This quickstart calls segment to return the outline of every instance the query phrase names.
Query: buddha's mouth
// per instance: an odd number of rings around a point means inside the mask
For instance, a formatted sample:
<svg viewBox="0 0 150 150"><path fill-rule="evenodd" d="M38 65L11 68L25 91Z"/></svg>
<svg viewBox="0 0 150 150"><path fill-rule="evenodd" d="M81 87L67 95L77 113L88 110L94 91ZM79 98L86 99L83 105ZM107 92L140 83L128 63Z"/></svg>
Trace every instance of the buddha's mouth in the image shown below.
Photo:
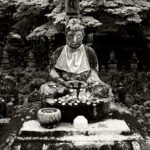
<svg viewBox="0 0 150 150"><path fill-rule="evenodd" d="M72 43L72 45L78 45L78 43Z"/></svg>
<svg viewBox="0 0 150 150"><path fill-rule="evenodd" d="M80 47L82 45L80 44L73 44L69 46L73 49L76 49Z"/></svg>

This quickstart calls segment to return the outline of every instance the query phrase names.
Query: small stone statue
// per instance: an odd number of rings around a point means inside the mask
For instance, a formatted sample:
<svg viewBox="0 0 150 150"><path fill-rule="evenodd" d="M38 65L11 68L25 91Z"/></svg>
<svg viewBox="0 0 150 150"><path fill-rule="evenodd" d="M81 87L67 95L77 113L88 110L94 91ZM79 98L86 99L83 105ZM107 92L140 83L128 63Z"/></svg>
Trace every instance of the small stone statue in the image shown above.
<svg viewBox="0 0 150 150"><path fill-rule="evenodd" d="M6 111L7 113L6 105L6 101L2 98L0 98L0 118L2 118L6 117Z"/></svg>
<svg viewBox="0 0 150 150"><path fill-rule="evenodd" d="M116 56L114 51L113 50L110 54L110 57L108 63L109 71L112 72L116 71L117 67L117 63Z"/></svg>
<svg viewBox="0 0 150 150"><path fill-rule="evenodd" d="M132 58L130 62L130 67L132 70L136 70L138 67L139 60L138 59L136 53L133 53L132 56Z"/></svg>

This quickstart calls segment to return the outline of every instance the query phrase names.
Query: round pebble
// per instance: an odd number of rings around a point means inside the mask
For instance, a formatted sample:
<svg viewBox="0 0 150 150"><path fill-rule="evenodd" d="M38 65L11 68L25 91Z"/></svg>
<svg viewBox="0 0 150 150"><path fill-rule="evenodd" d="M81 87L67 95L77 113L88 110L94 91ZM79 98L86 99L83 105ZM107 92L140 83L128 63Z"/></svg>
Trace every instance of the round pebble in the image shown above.
<svg viewBox="0 0 150 150"><path fill-rule="evenodd" d="M77 103L80 103L79 99L78 101L77 99Z"/></svg>
<svg viewBox="0 0 150 150"><path fill-rule="evenodd" d="M67 105L65 104L67 103L62 103L63 106Z"/></svg>
<svg viewBox="0 0 150 150"><path fill-rule="evenodd" d="M87 105L90 105L91 103L92 102L87 102Z"/></svg>
<svg viewBox="0 0 150 150"><path fill-rule="evenodd" d="M68 103L69 106L72 106L72 103Z"/></svg>
<svg viewBox="0 0 150 150"><path fill-rule="evenodd" d="M94 104L93 102L93 106L96 106L95 102Z"/></svg>

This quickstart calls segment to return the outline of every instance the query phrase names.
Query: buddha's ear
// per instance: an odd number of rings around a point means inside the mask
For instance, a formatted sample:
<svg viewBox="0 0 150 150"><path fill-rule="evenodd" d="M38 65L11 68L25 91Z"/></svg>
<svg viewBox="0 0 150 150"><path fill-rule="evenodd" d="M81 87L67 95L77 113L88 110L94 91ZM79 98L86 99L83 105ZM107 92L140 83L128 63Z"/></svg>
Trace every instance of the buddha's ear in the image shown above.
<svg viewBox="0 0 150 150"><path fill-rule="evenodd" d="M86 31L82 30L83 38L85 37L85 32Z"/></svg>

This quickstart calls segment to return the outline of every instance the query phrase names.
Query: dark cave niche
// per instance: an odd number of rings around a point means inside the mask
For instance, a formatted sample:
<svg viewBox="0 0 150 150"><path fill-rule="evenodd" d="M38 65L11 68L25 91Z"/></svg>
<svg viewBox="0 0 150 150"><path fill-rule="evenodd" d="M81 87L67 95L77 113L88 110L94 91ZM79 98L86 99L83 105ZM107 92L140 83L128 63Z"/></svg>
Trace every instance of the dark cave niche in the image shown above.
<svg viewBox="0 0 150 150"><path fill-rule="evenodd" d="M150 55L149 54L148 48L146 46L146 42L143 38L142 36L128 36L128 38L124 38L124 35L123 35L116 33L108 33L110 34L100 35L94 35L93 40L93 44L92 46L95 51L97 55L100 66L101 67L102 65L106 67L106 68L108 67L108 63L110 59L110 55L112 51L114 51L116 58L117 64L117 68L120 69L125 68L123 69L129 70L130 68L130 64L132 61L132 54L135 53L137 57L138 61L138 69L141 70L143 65L149 65L149 61L148 59Z"/></svg>
<svg viewBox="0 0 150 150"><path fill-rule="evenodd" d="M66 41L66 38L64 33L59 33L55 34L55 41L54 45L55 49L61 46L65 45Z"/></svg>
<svg viewBox="0 0 150 150"><path fill-rule="evenodd" d="M108 64L110 57L111 52L114 51L116 56L117 64L117 69L121 69L130 70L130 65L132 61L132 57L133 53L135 53L137 57L138 63L138 70L143 70L143 66L145 67L146 65L146 69L150 69L149 66L149 58L150 54L149 50L146 45L147 45L147 42L141 33L138 32L140 31L134 31L138 29L134 27L134 30L129 30L132 29L128 27L128 35L124 35L126 34L121 32L102 34L94 34L93 38L93 42L92 46L95 51L97 55L100 66L101 67L102 65L106 67L104 68L108 68ZM66 42L65 35L64 33L57 33L59 34L55 34L55 39L54 50L59 47L65 45ZM87 36L85 36L83 43L86 44L88 43Z"/></svg>
<svg viewBox="0 0 150 150"><path fill-rule="evenodd" d="M49 53L49 45L48 38L46 37L41 37L43 38L36 39L35 43L32 45L32 49L35 57L35 63L37 67L37 70L47 70L47 67L49 63L49 57L48 59Z"/></svg>
<svg viewBox="0 0 150 150"><path fill-rule="evenodd" d="M149 49L147 46L148 41L146 39L144 34L142 34L143 32L139 30L140 29L135 26L135 27L128 26L116 32L95 32L90 30L85 32L86 34L83 43L93 47L97 55L100 66L100 70L103 65L106 69L109 69L110 57L111 53L114 52L116 57L116 61L117 69L120 70L125 69L123 70L131 71L131 65L134 53L136 54L138 65L137 69L139 70L143 70L148 71L150 68L150 59L149 61L150 53ZM55 34L54 39L50 42L48 38L46 37L37 38L32 40L31 39L29 43L27 43L22 39L18 41L14 41L14 39L11 39L11 42L7 40L7 49L10 66L12 68L19 67L19 66L24 68L28 67L28 65L32 60L35 64L34 67L36 67L38 71L39 70L46 70L50 60L50 58L53 52L57 48L66 44L66 39L64 31L59 33ZM1 32L0 37L1 42L0 44L1 50L0 56L1 58L3 54L4 45L6 45L4 37L2 33ZM33 55L34 58L29 58L29 51L32 51Z"/></svg>

